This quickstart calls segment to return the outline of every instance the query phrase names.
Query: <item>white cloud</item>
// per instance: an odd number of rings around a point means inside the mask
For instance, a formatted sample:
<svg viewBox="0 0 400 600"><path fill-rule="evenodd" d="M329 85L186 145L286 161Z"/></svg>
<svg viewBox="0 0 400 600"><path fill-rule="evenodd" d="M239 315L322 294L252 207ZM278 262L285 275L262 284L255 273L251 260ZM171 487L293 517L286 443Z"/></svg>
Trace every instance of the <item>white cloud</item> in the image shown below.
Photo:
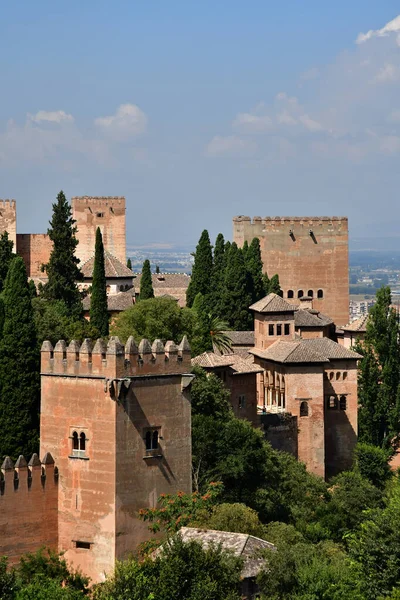
<svg viewBox="0 0 400 600"><path fill-rule="evenodd" d="M28 118L33 122L37 123L46 122L58 123L65 122L73 122L75 118L71 115L61 110L55 111L50 111L40 110L34 115L28 114Z"/></svg>
<svg viewBox="0 0 400 600"><path fill-rule="evenodd" d="M128 140L145 132L147 125L147 117L143 111L136 105L132 104L124 104L119 106L115 114L110 116L100 117L95 119L95 125L105 134L116 140L121 141Z"/></svg>
<svg viewBox="0 0 400 600"><path fill-rule="evenodd" d="M381 67L378 72L373 79L373 83L382 83L393 82L399 79L400 73L398 67L392 64L388 63Z"/></svg>
<svg viewBox="0 0 400 600"><path fill-rule="evenodd" d="M243 129L246 131L251 131L255 133L262 132L270 130L273 124L272 120L269 116L265 115L260 115L248 113L239 113L236 117L233 123L233 126L238 129Z"/></svg>
<svg viewBox="0 0 400 600"><path fill-rule="evenodd" d="M224 156L247 156L254 153L257 148L256 144L253 142L233 135L229 136L221 136L217 135L211 140L206 149L206 154L213 157Z"/></svg>
<svg viewBox="0 0 400 600"><path fill-rule="evenodd" d="M385 37L392 33L396 33L400 32L400 15L399 15L390 21L380 29L374 30L370 30L366 33L360 33L357 38L356 41L357 44L361 44L365 42L374 37Z"/></svg>

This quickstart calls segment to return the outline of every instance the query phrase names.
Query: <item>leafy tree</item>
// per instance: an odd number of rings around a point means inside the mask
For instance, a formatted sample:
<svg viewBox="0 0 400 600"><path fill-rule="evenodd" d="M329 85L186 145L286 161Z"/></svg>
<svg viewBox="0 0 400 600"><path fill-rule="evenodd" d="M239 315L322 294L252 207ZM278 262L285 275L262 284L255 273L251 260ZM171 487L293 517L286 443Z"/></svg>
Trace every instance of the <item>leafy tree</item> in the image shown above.
<svg viewBox="0 0 400 600"><path fill-rule="evenodd" d="M68 343L73 339L81 342L86 338L97 339L100 335L98 329L89 321L83 317L77 318L70 315L66 306L63 301L49 301L40 296L32 300L33 312L39 345L45 340L49 340L54 346L60 338L64 340Z"/></svg>
<svg viewBox="0 0 400 600"><path fill-rule="evenodd" d="M196 376L191 385L191 401L192 415L202 415L211 416L222 419L228 418L233 415L230 400L230 393L226 388L220 378L213 374L207 374L204 369L195 366L192 371Z"/></svg>
<svg viewBox="0 0 400 600"><path fill-rule="evenodd" d="M273 275L269 281L268 289L267 293L274 293L281 296L282 295L282 291L280 286L279 277L276 273L275 275Z"/></svg>
<svg viewBox="0 0 400 600"><path fill-rule="evenodd" d="M57 201L53 205L53 213L48 234L53 244L52 250L49 261L44 267L48 277L48 282L42 287L42 295L49 300L62 300L67 307L69 314L74 315L80 315L82 311L81 296L76 283L82 280L83 276L78 267L79 259L74 255L78 241L75 235L77 230L70 207L62 190L57 197Z"/></svg>
<svg viewBox="0 0 400 600"><path fill-rule="evenodd" d="M252 241L246 252L243 251L248 278L248 285L252 303L256 302L265 296L265 292L263 276L263 265L261 257L261 252L259 239L256 236Z"/></svg>
<svg viewBox="0 0 400 600"><path fill-rule="evenodd" d="M210 276L212 272L213 264L212 249L208 232L209 231L205 230L202 233L194 254L194 261L191 278L186 295L186 302L188 307L191 307L197 294L200 293L207 297L211 290Z"/></svg>
<svg viewBox="0 0 400 600"><path fill-rule="evenodd" d="M246 285L247 280L246 269L242 253L234 241L229 251L227 258L224 287L221 310L225 318L233 330L248 330L252 328L252 317L248 308L251 303L251 298Z"/></svg>
<svg viewBox="0 0 400 600"><path fill-rule="evenodd" d="M370 444L362 443L358 443L355 449L355 470L359 472L361 476L368 480L374 485L380 488L383 488L388 480L393 476L388 461L389 459L388 452L380 448Z"/></svg>
<svg viewBox="0 0 400 600"><path fill-rule="evenodd" d="M150 262L147 258L143 263L141 279L140 282L140 287L139 300L143 301L149 299L154 298L154 291L152 281L152 276L151 271Z"/></svg>
<svg viewBox="0 0 400 600"><path fill-rule="evenodd" d="M16 256L13 252L13 241L9 240L9 236L7 230L0 235L0 294L3 289L5 280L7 275L8 269L12 260Z"/></svg>
<svg viewBox="0 0 400 600"><path fill-rule="evenodd" d="M9 455L15 459L21 454L29 455L37 451L39 422L38 418L40 389L39 363L40 359L30 294L24 262L21 257L16 257L11 262L5 282L2 297L4 308L4 317L3 334L0 343L0 428L2 432L0 440L0 456Z"/></svg>
<svg viewBox="0 0 400 600"><path fill-rule="evenodd" d="M241 503L222 503L214 506L210 514L201 515L195 526L198 526L216 530L241 533L252 535L263 539L267 539L264 525L262 524L256 511Z"/></svg>
<svg viewBox="0 0 400 600"><path fill-rule="evenodd" d="M93 326L97 328L100 333L101 337L107 337L109 333L109 320L107 298L107 285L105 271L105 267L104 248L100 228L98 227L96 231L96 236L95 253L93 275L90 304L90 320Z"/></svg>
<svg viewBox="0 0 400 600"><path fill-rule="evenodd" d="M132 270L132 265L131 258L128 258L127 261L127 267Z"/></svg>
<svg viewBox="0 0 400 600"><path fill-rule="evenodd" d="M228 323L218 317L213 315L209 310L208 303L205 297L200 292L196 297L191 309L196 322L191 343L192 352L195 357L203 352L217 350L222 354L232 352L232 341L227 332L229 329Z"/></svg>
<svg viewBox="0 0 400 600"><path fill-rule="evenodd" d="M6 557L0 557L0 596L1 600L14 600L15 597L15 593L18 589L18 585L16 577L15 569L9 569L7 559Z"/></svg>
<svg viewBox="0 0 400 600"><path fill-rule="evenodd" d="M178 342L182 339L183 335L187 335L190 342L195 322L195 316L189 308L180 308L175 300L168 298L159 297L141 301L119 314L112 325L111 330L112 335L117 335L124 343L130 335L133 335L138 342L143 338L153 340L158 338L164 341L171 340Z"/></svg>
<svg viewBox="0 0 400 600"><path fill-rule="evenodd" d="M78 591L82 593L87 593L89 580L78 571L72 570L67 564L62 555L50 549L41 548L36 553L27 553L21 559L17 571L19 581L23 584L27 584L35 580L51 580L67 587Z"/></svg>

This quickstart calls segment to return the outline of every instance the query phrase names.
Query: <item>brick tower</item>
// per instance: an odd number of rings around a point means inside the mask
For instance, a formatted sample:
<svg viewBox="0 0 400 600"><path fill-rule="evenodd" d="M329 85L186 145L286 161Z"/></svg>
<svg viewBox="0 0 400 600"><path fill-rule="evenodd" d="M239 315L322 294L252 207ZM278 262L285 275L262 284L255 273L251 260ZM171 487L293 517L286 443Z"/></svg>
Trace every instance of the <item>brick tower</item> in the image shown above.
<svg viewBox="0 0 400 600"><path fill-rule="evenodd" d="M0 200L0 234L7 231L9 235L9 239L14 243L13 247L14 253L16 250L16 200Z"/></svg>
<svg viewBox="0 0 400 600"><path fill-rule="evenodd" d="M349 322L349 278L348 255L348 219L344 217L268 217L264 218L256 217L239 216L233 218L233 240L241 247L246 239L249 245L254 237L259 237L264 270L269 276L278 273L284 298L291 303L300 303L300 298L312 296L314 308L332 318L337 326L343 325Z"/></svg>
<svg viewBox="0 0 400 600"><path fill-rule="evenodd" d="M53 349L49 341L43 344L41 356L42 385L41 390L41 452L51 452L59 471L58 521L60 550L65 551L66 559L96 582L113 570L115 560L125 558L136 549L137 545L149 537L148 526L136 517L141 508L154 507L160 493L191 492L191 412L189 396L189 385L193 377L191 373L190 350L185 337L179 348L171 341L164 346L158 339L151 346L148 340L142 340L138 347L131 337L124 347L117 338L111 338L107 346L99 339L93 347L89 339L80 346L74 341L67 347L62 340Z"/></svg>
<svg viewBox="0 0 400 600"><path fill-rule="evenodd" d="M96 227L100 227L103 238L104 248L123 263L125 264L126 260L126 221L125 212L126 210L124 197L85 197L73 197L71 201L73 217L76 221L77 230L77 238L79 242L76 253L82 264L88 260L93 256L95 248Z"/></svg>

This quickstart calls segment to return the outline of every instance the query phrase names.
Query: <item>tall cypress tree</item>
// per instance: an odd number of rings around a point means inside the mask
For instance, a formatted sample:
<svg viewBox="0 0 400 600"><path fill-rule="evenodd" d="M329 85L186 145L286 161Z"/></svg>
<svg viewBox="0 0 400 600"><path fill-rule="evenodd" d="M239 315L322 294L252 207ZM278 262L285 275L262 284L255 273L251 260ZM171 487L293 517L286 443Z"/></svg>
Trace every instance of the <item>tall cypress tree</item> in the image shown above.
<svg viewBox="0 0 400 600"><path fill-rule="evenodd" d="M10 264L12 260L15 256L13 253L13 242L9 238L8 232L6 231L0 235L0 292L2 291L7 274L8 269Z"/></svg>
<svg viewBox="0 0 400 600"><path fill-rule="evenodd" d="M251 302L254 303L264 297L265 293L263 277L263 263L261 257L261 252L259 239L256 236L246 250L243 246L243 251L248 278L249 290L251 297Z"/></svg>
<svg viewBox="0 0 400 600"><path fill-rule="evenodd" d="M191 280L187 289L186 298L187 307L191 307L197 294L200 293L204 296L206 296L210 293L211 289L210 275L211 275L213 265L212 250L209 235L207 230L203 230L194 254L194 264L193 264Z"/></svg>
<svg viewBox="0 0 400 600"><path fill-rule="evenodd" d="M63 300L70 315L80 316L82 310L81 296L76 283L84 278L78 266L80 260L74 255L78 241L75 235L77 230L70 207L62 190L57 197L57 201L53 205L53 213L48 234L53 243L53 247L48 264L43 265L48 277L48 281L43 287L42 292L44 297L50 300Z"/></svg>
<svg viewBox="0 0 400 600"><path fill-rule="evenodd" d="M268 292L269 293L274 293L278 295L282 296L282 291L280 285L279 278L278 274L274 274L269 281Z"/></svg>
<svg viewBox="0 0 400 600"><path fill-rule="evenodd" d="M140 287L139 300L143 300L151 298L154 298L154 291L152 282L152 278L150 262L147 258L143 263L141 279L140 282Z"/></svg>
<svg viewBox="0 0 400 600"><path fill-rule="evenodd" d="M109 333L109 322L107 298L107 287L105 271L104 249L101 231L98 226L96 233L95 253L93 275L92 288L90 306L90 322L99 330L101 337L107 337Z"/></svg>
<svg viewBox="0 0 400 600"><path fill-rule="evenodd" d="M234 330L248 330L252 328L253 324L252 316L248 308L251 303L251 298L246 286L247 274L243 254L235 242L233 242L228 253L225 273L224 288L222 299L222 313L221 317L228 322L229 326Z"/></svg>
<svg viewBox="0 0 400 600"><path fill-rule="evenodd" d="M221 301L224 282L225 260L225 244L223 234L219 233L216 239L213 257L213 264L211 276L211 287L209 312L215 316L220 316L221 308Z"/></svg>
<svg viewBox="0 0 400 600"><path fill-rule="evenodd" d="M130 258L128 258L127 261L127 267L132 270L132 263Z"/></svg>
<svg viewBox="0 0 400 600"><path fill-rule="evenodd" d="M40 381L40 356L33 317L33 311L25 266L22 257L15 257L11 262L5 282L2 297L4 312L3 334L0 343L0 456L10 455L14 460L21 454L28 456L38 450Z"/></svg>

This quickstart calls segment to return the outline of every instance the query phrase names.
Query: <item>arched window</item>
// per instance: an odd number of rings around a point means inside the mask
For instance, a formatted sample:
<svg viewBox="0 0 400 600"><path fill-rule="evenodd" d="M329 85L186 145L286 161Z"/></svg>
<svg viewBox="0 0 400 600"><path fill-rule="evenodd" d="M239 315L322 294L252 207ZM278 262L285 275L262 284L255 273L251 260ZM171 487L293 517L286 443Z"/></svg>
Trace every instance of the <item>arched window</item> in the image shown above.
<svg viewBox="0 0 400 600"><path fill-rule="evenodd" d="M338 407L338 400L337 396L329 396L328 399L328 409L331 410L336 410Z"/></svg>
<svg viewBox="0 0 400 600"><path fill-rule="evenodd" d="M84 452L86 448L86 437L84 432L81 432L80 437L80 447L79 449Z"/></svg>
<svg viewBox="0 0 400 600"><path fill-rule="evenodd" d="M334 376L334 374L335 373L331 372L329 374L329 380L333 380Z"/></svg>
<svg viewBox="0 0 400 600"><path fill-rule="evenodd" d="M336 380L339 380L340 378L341 373L340 372L336 372Z"/></svg>
<svg viewBox="0 0 400 600"><path fill-rule="evenodd" d="M159 450L159 428L151 428L146 431L144 436L146 452L153 456L155 455L153 451Z"/></svg>
<svg viewBox="0 0 400 600"><path fill-rule="evenodd" d="M347 372L343 372L343 380L346 380L347 378Z"/></svg>
<svg viewBox="0 0 400 600"><path fill-rule="evenodd" d="M303 290L298 290L298 295L297 293L298 298L302 298L304 294Z"/></svg>
<svg viewBox="0 0 400 600"><path fill-rule="evenodd" d="M294 298L294 291L292 290L288 290L287 294L287 298L291 298L290 299Z"/></svg>
<svg viewBox="0 0 400 600"><path fill-rule="evenodd" d="M304 401L302 401L300 405L300 417L307 417L309 413L308 404L308 402Z"/></svg>
<svg viewBox="0 0 400 600"><path fill-rule="evenodd" d="M72 435L72 449L75 450L79 450L79 441L78 434L75 430Z"/></svg>
<svg viewBox="0 0 400 600"><path fill-rule="evenodd" d="M125 286L125 291L128 291L129 290L129 286L127 283Z"/></svg>
<svg viewBox="0 0 400 600"><path fill-rule="evenodd" d="M317 298L321 299L322 297L323 299L323 290L321 289L319 289L317 293Z"/></svg>
<svg viewBox="0 0 400 600"><path fill-rule="evenodd" d="M339 404L340 410L346 410L347 408L347 401L346 396L342 395L343 396L340 396Z"/></svg>
<svg viewBox="0 0 400 600"><path fill-rule="evenodd" d="M307 295L308 297L313 298L313 290L308 290Z"/></svg>

